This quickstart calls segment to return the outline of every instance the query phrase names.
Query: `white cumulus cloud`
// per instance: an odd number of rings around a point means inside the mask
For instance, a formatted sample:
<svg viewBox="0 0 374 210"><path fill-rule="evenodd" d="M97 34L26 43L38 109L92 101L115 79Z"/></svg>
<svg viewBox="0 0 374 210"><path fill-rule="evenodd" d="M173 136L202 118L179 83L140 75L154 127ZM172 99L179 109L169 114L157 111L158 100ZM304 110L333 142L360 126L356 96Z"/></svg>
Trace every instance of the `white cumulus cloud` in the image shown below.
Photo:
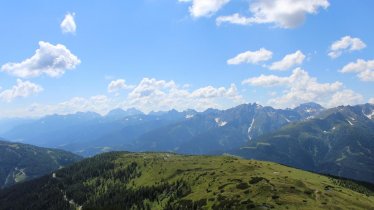
<svg viewBox="0 0 374 210"><path fill-rule="evenodd" d="M369 103L374 104L374 98L370 98L369 101Z"/></svg>
<svg viewBox="0 0 374 210"><path fill-rule="evenodd" d="M254 19L243 16L238 13L234 13L234 14L227 16L221 16L217 17L216 22L217 25L220 25L224 23L228 23L240 25L249 25L253 23L253 20Z"/></svg>
<svg viewBox="0 0 374 210"><path fill-rule="evenodd" d="M177 0L180 2L192 2L192 4L189 8L190 15L193 17L197 18L206 16L210 16L217 12L218 11L225 5L228 3L229 3L230 0Z"/></svg>
<svg viewBox="0 0 374 210"><path fill-rule="evenodd" d="M114 80L109 83L108 88L108 92L116 92L122 89L130 89L134 87L134 86L126 84L126 81L123 79L116 79L118 80Z"/></svg>
<svg viewBox="0 0 374 210"><path fill-rule="evenodd" d="M357 93L352 90L348 89L343 89L345 90L339 91L333 94L328 104L329 107L335 107L341 105L352 105L356 104L361 103L364 101L363 96Z"/></svg>
<svg viewBox="0 0 374 210"><path fill-rule="evenodd" d="M345 88L341 82L325 83L319 83L315 77L311 77L306 71L300 68L296 68L289 77L283 77L272 75L264 75L247 79L242 82L244 84L248 84L253 86L272 87L284 88L283 94L281 96L273 98L268 101L269 105L282 108L290 107L294 107L302 103L314 101L327 107L331 107L344 104L355 104L363 101L363 96Z"/></svg>
<svg viewBox="0 0 374 210"><path fill-rule="evenodd" d="M235 85L233 84L231 84L231 85L228 89L224 87L214 88L213 86L209 86L197 89L198 90L193 91L190 95L191 98L207 98L226 97L233 97L233 98L237 97L237 89Z"/></svg>
<svg viewBox="0 0 374 210"><path fill-rule="evenodd" d="M243 63L249 63L256 64L260 62L266 61L271 59L273 54L272 52L264 48L262 48L256 51L247 51L239 54L233 58L232 58L227 61L227 64L231 65L235 65Z"/></svg>
<svg viewBox="0 0 374 210"><path fill-rule="evenodd" d="M47 75L51 77L56 77L64 74L66 70L70 70L75 69L77 65L81 62L78 57L71 53L65 46L61 44L53 45L47 42L39 41L39 49L37 49L32 57L28 58L23 61L19 63L7 63L1 66L1 70L12 75L23 78L30 77L35 77L39 76L43 74Z"/></svg>
<svg viewBox="0 0 374 210"><path fill-rule="evenodd" d="M23 81L19 79L17 79L17 84L12 87L12 88L4 90L0 92L0 99L7 102L11 102L12 101L16 98L22 97L24 98L42 91L43 89L42 87L36 84L32 83L28 81Z"/></svg>
<svg viewBox="0 0 374 210"><path fill-rule="evenodd" d="M281 85L285 85L290 83L290 78L286 77L281 77L274 75L263 75L263 74L258 77L255 77L249 78L243 81L242 84L249 84L254 86L258 86L271 87Z"/></svg>
<svg viewBox="0 0 374 210"><path fill-rule="evenodd" d="M290 69L291 68L302 64L306 56L299 50L294 53L286 55L282 60L275 62L269 67L269 69L274 70L281 70L281 71Z"/></svg>
<svg viewBox="0 0 374 210"><path fill-rule="evenodd" d="M362 59L358 59L356 62L352 62L344 66L340 71L340 72L345 73L356 73L360 80L365 81L374 81L374 60L368 60L366 61Z"/></svg>
<svg viewBox="0 0 374 210"><path fill-rule="evenodd" d="M77 25L76 25L74 17L75 17L75 13L67 13L64 18L60 25L60 27L63 33L70 33L74 34L76 31Z"/></svg>
<svg viewBox="0 0 374 210"><path fill-rule="evenodd" d="M307 14L316 14L320 8L326 9L330 6L328 0L255 0L250 2L250 11L252 14L252 16L248 17L243 16L238 13L232 15L226 16L221 16L216 19L216 23L219 25L226 22L229 23L242 25L261 24L267 23L268 24L274 24L278 27L285 28L293 28L298 26L302 24L305 20Z"/></svg>
<svg viewBox="0 0 374 210"><path fill-rule="evenodd" d="M143 111L148 112L153 110L160 111L164 111L172 109L183 110L191 108L198 110L204 110L208 108L225 108L242 103L243 101L242 97L238 92L236 87L233 83L230 87L215 87L209 86L200 88L190 91L189 89L179 85L172 81L159 80L152 78L144 78L128 95L127 99L122 106L130 108L131 107L135 107Z"/></svg>
<svg viewBox="0 0 374 210"><path fill-rule="evenodd" d="M365 48L367 46L366 45L361 39L357 38L353 38L350 36L345 36L340 39L341 40L336 41L330 46L330 50L328 54L331 58L336 58L340 56L343 52L348 52L357 51Z"/></svg>

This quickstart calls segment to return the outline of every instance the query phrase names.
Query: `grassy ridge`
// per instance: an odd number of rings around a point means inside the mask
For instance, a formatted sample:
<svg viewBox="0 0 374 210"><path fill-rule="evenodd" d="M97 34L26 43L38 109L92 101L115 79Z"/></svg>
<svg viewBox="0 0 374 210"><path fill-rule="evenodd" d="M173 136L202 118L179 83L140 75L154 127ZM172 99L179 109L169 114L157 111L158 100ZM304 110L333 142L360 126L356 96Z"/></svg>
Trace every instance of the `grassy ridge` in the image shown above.
<svg viewBox="0 0 374 210"><path fill-rule="evenodd" d="M96 209L228 209L271 209L374 209L374 197L370 195L370 189L366 189L369 195L355 191L353 187L340 184L341 180L287 167L275 163L242 159L228 156L185 156L167 153L108 153L88 159L58 171L53 175L15 186L6 190L0 191L0 209L21 209L27 206L31 209L65 209L69 208Z"/></svg>

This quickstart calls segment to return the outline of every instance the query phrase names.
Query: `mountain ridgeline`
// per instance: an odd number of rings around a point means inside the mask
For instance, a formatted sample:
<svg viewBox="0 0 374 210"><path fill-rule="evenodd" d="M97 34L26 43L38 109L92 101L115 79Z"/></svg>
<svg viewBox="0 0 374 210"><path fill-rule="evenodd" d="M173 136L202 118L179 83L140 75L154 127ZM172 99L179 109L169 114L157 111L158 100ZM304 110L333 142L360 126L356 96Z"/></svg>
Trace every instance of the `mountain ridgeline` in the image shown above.
<svg viewBox="0 0 374 210"><path fill-rule="evenodd" d="M16 141L21 140L24 142L45 147L53 147L66 150L85 156L91 156L100 153L110 151L115 149L122 150L131 150L134 140L143 134L160 127L168 125L184 119L191 112L195 113L195 111L178 112L174 110L167 112L159 112L146 115L139 111L134 109L126 110L117 109L109 112L105 117L93 112L79 112L75 114L63 115L50 115L27 123L19 124L8 130L0 135L8 139Z"/></svg>
<svg viewBox="0 0 374 210"><path fill-rule="evenodd" d="M374 155L374 105L370 104L351 106L343 106L327 109L315 103L305 103L293 109L277 109L256 104L245 104L225 110L209 109L203 112L188 110L181 112L174 110L166 112L153 112L146 114L134 109L126 110L117 109L112 111L105 116L90 112L67 115L53 115L15 126L0 135L13 140L21 139L25 142L43 146L61 148L85 156L91 156L99 153L116 150L122 150L136 152L154 151L159 152L173 152L182 154L207 155L218 155L227 153L250 159L266 160L276 162L306 170L361 180L374 183L374 167L372 163Z"/></svg>
<svg viewBox="0 0 374 210"><path fill-rule="evenodd" d="M0 188L8 187L8 186L42 176L65 166L73 163L82 159L81 157L72 153L54 149L49 149L23 144L11 142L4 141L0 140Z"/></svg>
<svg viewBox="0 0 374 210"><path fill-rule="evenodd" d="M281 163L308 170L361 180L374 183L374 105L365 104L356 106L343 106L327 110L314 118L303 122L293 123L283 127L277 131L260 137L250 142L245 146L232 152L234 154L247 158L275 161Z"/></svg>
<svg viewBox="0 0 374 210"><path fill-rule="evenodd" d="M227 156L186 156L167 153L135 153L113 152L100 155L87 159L38 179L10 187L0 192L0 209L18 210L27 208L31 210L36 209L113 209L205 209L370 209L374 207L373 185L358 183L350 180L338 179L295 169L274 163L252 160L248 160Z"/></svg>
<svg viewBox="0 0 374 210"><path fill-rule="evenodd" d="M198 112L191 110L180 112L173 110L166 112L153 112L146 114L134 109L125 110L117 109L113 110L104 116L91 112L83 112L67 115L55 115L47 116L37 120L17 125L0 134L4 137L15 141L19 140L28 143L46 147L54 147L74 152L81 155L90 156L95 154L112 150L143 151L167 151L196 154L206 154L217 153L242 146L251 139L276 130L286 124L306 119L321 111L323 108L316 104L305 104L293 109L282 110L269 107L264 107L257 104L245 104L226 110L209 109L203 112Z"/></svg>

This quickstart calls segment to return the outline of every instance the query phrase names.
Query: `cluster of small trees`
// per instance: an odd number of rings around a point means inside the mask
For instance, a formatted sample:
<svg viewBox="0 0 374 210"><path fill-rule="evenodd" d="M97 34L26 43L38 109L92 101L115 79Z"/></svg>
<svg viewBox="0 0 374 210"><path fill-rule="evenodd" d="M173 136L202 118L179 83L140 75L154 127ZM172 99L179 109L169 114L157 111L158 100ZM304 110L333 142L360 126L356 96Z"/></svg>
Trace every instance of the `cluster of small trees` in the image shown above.
<svg viewBox="0 0 374 210"><path fill-rule="evenodd" d="M369 196L373 196L374 194L374 185L369 183L356 181L342 178L330 178L333 183L337 185L341 186L366 195Z"/></svg>

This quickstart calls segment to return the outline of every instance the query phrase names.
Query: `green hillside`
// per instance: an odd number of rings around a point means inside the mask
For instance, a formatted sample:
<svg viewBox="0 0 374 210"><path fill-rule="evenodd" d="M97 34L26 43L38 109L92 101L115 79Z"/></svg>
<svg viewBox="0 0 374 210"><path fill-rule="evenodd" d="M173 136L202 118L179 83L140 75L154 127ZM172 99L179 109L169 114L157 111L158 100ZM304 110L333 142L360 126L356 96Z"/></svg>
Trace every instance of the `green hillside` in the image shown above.
<svg viewBox="0 0 374 210"><path fill-rule="evenodd" d="M67 152L60 150L43 148L25 144L3 141L0 140L0 188L4 187L45 175L64 166L72 163L82 159L80 156Z"/></svg>
<svg viewBox="0 0 374 210"><path fill-rule="evenodd" d="M368 188L351 181L336 179L287 167L275 163L241 159L229 156L187 156L165 153L130 153L119 152L104 154L87 159L38 179L11 187L0 191L0 209L165 209L305 209L374 209L373 191Z"/></svg>

